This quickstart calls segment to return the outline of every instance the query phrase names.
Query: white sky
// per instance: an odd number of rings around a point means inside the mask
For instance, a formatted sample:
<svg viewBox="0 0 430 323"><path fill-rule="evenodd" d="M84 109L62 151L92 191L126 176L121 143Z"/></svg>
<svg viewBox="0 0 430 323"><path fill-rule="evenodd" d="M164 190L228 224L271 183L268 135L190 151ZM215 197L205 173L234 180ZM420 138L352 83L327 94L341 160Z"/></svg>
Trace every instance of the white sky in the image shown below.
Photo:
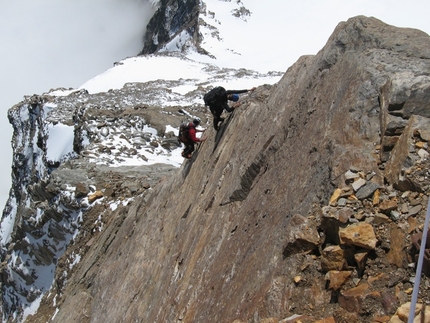
<svg viewBox="0 0 430 323"><path fill-rule="evenodd" d="M0 41L2 45L0 53L0 125L1 133L0 147L2 152L0 180L0 208L4 206L10 186L11 161L12 155L10 145L12 129L7 120L7 110L22 99L23 95L40 94L56 87L78 87L93 77L112 67L114 62L126 57L133 56L141 49L143 33L146 21L145 12L151 11L146 7L148 0L28 0L12 1L0 0ZM213 48L220 65L234 67L245 67L261 71L277 70L284 71L302 55L315 54L322 48L338 23L356 15L373 16L391 25L416 28L430 33L430 0L412 0L407 2L396 0L308 0L301 1L257 0L242 0L243 5L253 13L247 22L236 23L234 27L224 23L219 26L224 45L240 54L221 52L219 48ZM216 0L206 0L211 7L218 6L217 16L220 20L230 13L227 7L235 4Z"/></svg>

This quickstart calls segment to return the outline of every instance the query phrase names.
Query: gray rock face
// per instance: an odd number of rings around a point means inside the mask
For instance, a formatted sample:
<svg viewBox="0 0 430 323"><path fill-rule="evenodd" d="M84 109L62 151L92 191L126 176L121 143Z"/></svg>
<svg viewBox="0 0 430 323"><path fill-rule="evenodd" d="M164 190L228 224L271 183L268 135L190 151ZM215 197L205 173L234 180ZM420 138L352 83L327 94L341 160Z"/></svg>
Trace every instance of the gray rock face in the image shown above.
<svg viewBox="0 0 430 323"><path fill-rule="evenodd" d="M409 232L419 232L428 198L430 181L428 171L429 162L421 150L427 151L426 136L430 95L430 36L416 30L395 28L373 18L356 17L339 24L325 46L317 55L301 57L275 86L261 86L227 117L217 134L210 126L206 132L209 139L201 144L191 159L154 186L151 194L142 194L125 205L105 213L106 204L99 204L86 213L82 232L58 262L54 291L46 296L32 322L105 322L107 318L113 322L260 322L298 317L304 322L313 322L320 319L361 322L393 315L398 305L407 302L416 254L407 254L405 245L410 242ZM367 191L361 195L355 193L351 181L362 180ZM422 302L428 302L428 278L421 289ZM94 226L94 218L103 217L103 229ZM81 261L70 268L73 256L79 252ZM40 189L35 189L42 200L50 197ZM85 190L86 180L80 178L80 191ZM390 205L383 210L391 216L381 216L382 205ZM90 172L97 178L102 169L95 169ZM67 171L56 176L60 183ZM48 255L39 255L40 261L47 261ZM332 279L328 289L326 278Z"/></svg>

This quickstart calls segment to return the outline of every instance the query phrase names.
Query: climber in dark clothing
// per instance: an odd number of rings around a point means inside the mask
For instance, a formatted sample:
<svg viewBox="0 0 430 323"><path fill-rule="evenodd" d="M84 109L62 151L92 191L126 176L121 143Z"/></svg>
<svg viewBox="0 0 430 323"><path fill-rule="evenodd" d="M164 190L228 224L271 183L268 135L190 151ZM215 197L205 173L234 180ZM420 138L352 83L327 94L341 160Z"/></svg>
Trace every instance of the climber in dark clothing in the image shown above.
<svg viewBox="0 0 430 323"><path fill-rule="evenodd" d="M194 147L195 143L200 142L202 142L206 140L205 138L200 138L196 137L196 133L199 132L204 132L205 130L196 129L196 127L200 124L200 120L196 119L194 119L192 123L189 123L188 128L187 138L186 142L183 142L185 146L185 147L182 153L182 157L189 159L190 158L195 148Z"/></svg>
<svg viewBox="0 0 430 323"><path fill-rule="evenodd" d="M208 106L214 118L213 123L215 130L219 130L219 122L225 121L221 116L221 115L225 109L228 112L232 112L236 108L240 106L239 100L239 94L255 91L255 87L249 90L226 90L222 87L215 87L204 96L204 101L206 106ZM231 108L228 104L228 101L236 102Z"/></svg>

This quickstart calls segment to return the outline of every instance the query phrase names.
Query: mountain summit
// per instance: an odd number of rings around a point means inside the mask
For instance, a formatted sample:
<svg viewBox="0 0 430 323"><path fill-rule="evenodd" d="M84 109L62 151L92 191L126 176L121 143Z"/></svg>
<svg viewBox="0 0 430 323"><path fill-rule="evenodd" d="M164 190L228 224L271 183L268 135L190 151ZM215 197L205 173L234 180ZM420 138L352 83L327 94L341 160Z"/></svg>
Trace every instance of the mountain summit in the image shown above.
<svg viewBox="0 0 430 323"><path fill-rule="evenodd" d="M2 269L3 315L6 321L53 322L366 322L400 322L408 313L413 287L419 287L419 304L429 303L429 258L424 258L422 283L413 285L429 193L430 37L421 31L390 26L374 18L359 16L339 24L322 50L316 56L302 56L275 85L261 85L251 94L241 96L242 105L226 118L218 133L212 129L210 114L199 100L212 85L196 79L194 88L181 96L177 90L185 83L188 89L193 80L160 80L142 83L131 82L119 89L94 93L81 89L63 97L52 93L31 97L9 110L9 118L14 127L13 185L2 223ZM175 154L180 151L174 135L181 120L198 116L206 127L207 140L199 146L191 159L176 167ZM254 72L222 69L224 80L243 77L251 80ZM68 142L69 149L57 149L55 134ZM177 104L162 104L170 100Z"/></svg>

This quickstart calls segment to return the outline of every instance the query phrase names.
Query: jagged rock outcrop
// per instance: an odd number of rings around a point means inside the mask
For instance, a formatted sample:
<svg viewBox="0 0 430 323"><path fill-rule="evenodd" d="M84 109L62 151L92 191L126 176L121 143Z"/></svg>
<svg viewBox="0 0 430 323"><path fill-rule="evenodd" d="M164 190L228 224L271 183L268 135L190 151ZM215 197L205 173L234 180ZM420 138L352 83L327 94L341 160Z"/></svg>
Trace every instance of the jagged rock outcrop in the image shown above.
<svg viewBox="0 0 430 323"><path fill-rule="evenodd" d="M67 283L56 285L56 291L46 297L32 322L105 322L258 322L382 322L404 320L411 292L417 252L415 248L424 220L430 185L428 151L428 103L430 99L430 37L421 31L390 26L374 18L356 17L339 24L325 46L317 55L301 57L275 86L261 86L243 102L242 106L229 116L217 134L210 128L205 132L209 139L200 145L190 161L185 161L179 170L154 187L152 194L136 198L126 206L109 213L104 229L89 236L81 235L61 260L57 273L58 283L70 257L79 250L82 259L67 274ZM420 302L429 302L429 278L424 275L420 290Z"/></svg>
<svg viewBox="0 0 430 323"><path fill-rule="evenodd" d="M197 48L199 43L198 23L198 19L200 8L200 1L196 0L161 0L158 6L157 10L147 26L144 41L144 47L139 55L151 54L155 53L161 49L175 38L183 38L183 43L179 42L176 50L181 51L192 45ZM191 44L186 42L191 39Z"/></svg>
<svg viewBox="0 0 430 323"><path fill-rule="evenodd" d="M215 54L211 52L212 49L204 44L205 37L216 39L222 43L222 36L220 35L219 26L222 22L218 18L215 12L207 6L206 1L188 0L162 0L157 4L157 9L147 26L144 38L144 46L139 55L145 55L157 53L176 52L188 52L192 49L197 52L215 58ZM233 17L241 19L245 21L252 15L251 11L240 1L235 1L234 8L229 12ZM232 51L234 49L227 49Z"/></svg>

